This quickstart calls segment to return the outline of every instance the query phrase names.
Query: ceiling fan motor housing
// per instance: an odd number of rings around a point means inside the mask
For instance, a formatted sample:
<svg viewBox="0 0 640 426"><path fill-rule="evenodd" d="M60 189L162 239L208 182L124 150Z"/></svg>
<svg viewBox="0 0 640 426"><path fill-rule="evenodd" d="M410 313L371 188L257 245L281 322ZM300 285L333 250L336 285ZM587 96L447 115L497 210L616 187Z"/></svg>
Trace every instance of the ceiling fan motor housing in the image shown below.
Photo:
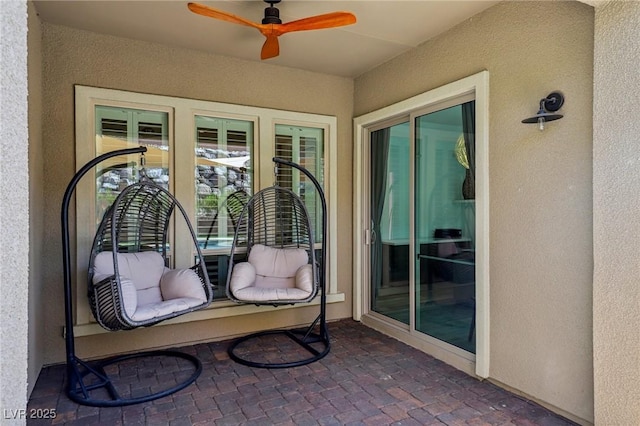
<svg viewBox="0 0 640 426"><path fill-rule="evenodd" d="M279 10L272 5L280 2L280 0L274 1L269 1L265 0L265 2L270 4L270 6L264 9L264 17L262 20L262 24L283 24L279 16Z"/></svg>

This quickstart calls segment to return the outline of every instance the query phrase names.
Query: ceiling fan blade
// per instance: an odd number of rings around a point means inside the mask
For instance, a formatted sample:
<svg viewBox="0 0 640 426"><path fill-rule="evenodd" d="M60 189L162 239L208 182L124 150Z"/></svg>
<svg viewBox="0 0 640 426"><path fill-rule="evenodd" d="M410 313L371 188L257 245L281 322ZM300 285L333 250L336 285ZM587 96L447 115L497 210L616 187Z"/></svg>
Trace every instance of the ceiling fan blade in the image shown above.
<svg viewBox="0 0 640 426"><path fill-rule="evenodd" d="M209 17L247 26L260 29L261 28L261 24L256 23L238 16L222 11L197 3L188 3L188 8L193 12L197 14Z"/></svg>
<svg viewBox="0 0 640 426"><path fill-rule="evenodd" d="M346 12L334 12L310 17L278 25L279 32L283 34L287 32L333 28L353 24L356 22L356 17L352 13Z"/></svg>
<svg viewBox="0 0 640 426"><path fill-rule="evenodd" d="M278 37L274 35L266 35L266 40L262 48L261 55L261 59L263 60L275 57L279 55L279 44Z"/></svg>

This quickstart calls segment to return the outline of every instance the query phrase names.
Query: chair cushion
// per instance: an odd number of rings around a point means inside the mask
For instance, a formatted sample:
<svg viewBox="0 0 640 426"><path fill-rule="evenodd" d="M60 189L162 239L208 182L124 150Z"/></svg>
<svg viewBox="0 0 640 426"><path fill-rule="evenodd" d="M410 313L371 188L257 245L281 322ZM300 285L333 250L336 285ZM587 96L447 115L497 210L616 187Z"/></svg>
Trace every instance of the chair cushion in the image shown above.
<svg viewBox="0 0 640 426"><path fill-rule="evenodd" d="M270 288L248 287L234 293L234 295L238 300L250 302L290 301L303 300L310 296L310 293L297 288Z"/></svg>
<svg viewBox="0 0 640 426"><path fill-rule="evenodd" d="M124 310L127 316L132 317L136 310L138 301L137 300L137 291L132 281L124 276L120 276L121 298ZM107 278L111 279L113 276L113 274L106 275L104 274L94 274L93 279L93 283L97 284Z"/></svg>
<svg viewBox="0 0 640 426"><path fill-rule="evenodd" d="M283 249L264 246L264 245L257 244L252 247L248 260L255 268L257 275L268 277L285 278L293 278L299 268L309 262L309 258L307 253L304 249L296 248L287 248Z"/></svg>
<svg viewBox="0 0 640 426"><path fill-rule="evenodd" d="M285 278L262 276L256 274L255 269L250 263L246 262L235 264L232 274L229 287L235 298L241 301L254 302L287 301L303 300L308 298L312 293L314 287L313 267L309 264L305 264L298 268L294 276Z"/></svg>
<svg viewBox="0 0 640 426"><path fill-rule="evenodd" d="M121 277L126 277L132 281L137 291L137 305L162 302L162 295L160 289L160 281L162 276L165 271L164 258L157 252L147 251L149 252L127 253L118 253L117 258L119 273ZM114 275L113 253L105 251L98 254L95 259L94 264L94 275Z"/></svg>
<svg viewBox="0 0 640 426"><path fill-rule="evenodd" d="M229 288L234 295L238 291L248 287L251 287L255 285L256 278L256 274L255 269L250 263L246 262L241 262L234 265L233 269L229 284Z"/></svg>
<svg viewBox="0 0 640 426"><path fill-rule="evenodd" d="M198 275L192 269L183 269L171 270L165 267L163 257L158 252L141 252L137 253L118 253L117 257L120 279L122 300L126 314L134 321L144 321L178 312L202 305L207 299ZM97 255L94 262L94 283L114 275L113 252L102 252Z"/></svg>
<svg viewBox="0 0 640 426"><path fill-rule="evenodd" d="M191 269L174 269L174 270L166 270L160 281L160 288L162 297L165 301L180 298L191 298L200 300L204 303L207 299L202 283L196 272Z"/></svg>
<svg viewBox="0 0 640 426"><path fill-rule="evenodd" d="M138 306L134 314L130 316L133 321L144 321L182 311L202 305L203 301L198 299L183 297L181 298L175 299L153 303L146 304Z"/></svg>
<svg viewBox="0 0 640 426"><path fill-rule="evenodd" d="M120 276L121 292L121 297L125 312L127 316L131 317L135 312L137 308L138 301L137 295L137 291L133 282L127 278Z"/></svg>
<svg viewBox="0 0 640 426"><path fill-rule="evenodd" d="M314 281L313 270L312 265L306 264L299 268L296 274L296 287L310 294L314 289L315 279Z"/></svg>

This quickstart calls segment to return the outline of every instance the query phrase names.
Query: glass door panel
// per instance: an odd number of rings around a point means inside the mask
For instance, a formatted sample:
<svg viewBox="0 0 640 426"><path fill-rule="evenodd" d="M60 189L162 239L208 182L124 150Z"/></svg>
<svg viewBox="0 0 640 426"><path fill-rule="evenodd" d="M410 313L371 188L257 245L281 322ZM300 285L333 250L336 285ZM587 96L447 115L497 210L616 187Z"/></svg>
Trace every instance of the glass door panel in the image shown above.
<svg viewBox="0 0 640 426"><path fill-rule="evenodd" d="M475 209L473 189L474 157L474 101L420 116L415 119L416 152L415 163L415 255L417 260L415 274L415 324L416 330L475 354Z"/></svg>
<svg viewBox="0 0 640 426"><path fill-rule="evenodd" d="M371 161L370 165L371 201L370 209L371 227L371 250L370 257L371 277L370 290L371 310L408 325L410 321L410 254L409 250L410 236L410 148L409 123L406 122L372 132L371 137Z"/></svg>

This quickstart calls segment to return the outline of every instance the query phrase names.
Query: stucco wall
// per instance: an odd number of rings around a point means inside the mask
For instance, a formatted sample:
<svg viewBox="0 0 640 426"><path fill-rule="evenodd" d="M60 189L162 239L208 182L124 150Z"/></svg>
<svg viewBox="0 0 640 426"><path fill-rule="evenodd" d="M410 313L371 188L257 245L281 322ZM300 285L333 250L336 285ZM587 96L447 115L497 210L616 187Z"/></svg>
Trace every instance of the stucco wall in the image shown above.
<svg viewBox="0 0 640 426"><path fill-rule="evenodd" d="M489 116L490 210L490 378L556 408L577 419L593 421L592 316L592 115L593 7L577 2L503 2L470 19L442 35L356 79L354 109L357 116L486 69L490 74ZM563 120L550 123L542 134L535 126L521 124L521 120L536 113L540 99L555 89L566 95Z"/></svg>
<svg viewBox="0 0 640 426"><path fill-rule="evenodd" d="M28 387L30 393L34 386L43 363L44 353L44 339L45 319L43 313L43 307L45 303L41 296L45 280L42 262L43 247L41 240L44 230L44 223L43 216L40 212L44 212L43 173L43 153L44 149L42 141L42 54L41 25L33 3L29 1L28 6L28 88L29 116L29 211L38 213L30 215L29 220L29 357L29 368Z"/></svg>
<svg viewBox="0 0 640 426"><path fill-rule="evenodd" d="M43 139L46 162L43 187L46 196L44 214L45 231L42 240L44 247L43 263L48 276L43 295L49 302L46 308L46 364L64 360L64 346L61 332L64 321L59 213L62 194L75 169L74 124L74 84L93 86L180 97L332 115L338 118L338 177L341 182L350 182L352 158L351 142L353 98L353 80L191 51L97 34L44 23L43 28L43 78L44 89ZM142 329L123 333L110 333L76 339L77 353L83 357L92 357L117 352L217 339L263 328L302 324L314 318L317 309L302 308L266 314L251 315ZM341 209L336 238L341 251L338 256L338 290L346 294L346 301L328 306L328 317L332 319L349 317L351 313L351 186L339 184L337 197Z"/></svg>
<svg viewBox="0 0 640 426"><path fill-rule="evenodd" d="M18 410L26 408L27 394L28 308L29 202L27 96L27 4L20 1L0 2L0 214L0 291L3 306L0 310L0 406L4 411L4 422L24 423L24 416L20 416Z"/></svg>
<svg viewBox="0 0 640 426"><path fill-rule="evenodd" d="M640 425L640 297L638 247L640 199L637 195L640 179L638 145L640 141L640 123L637 116L640 111L640 75L637 70L640 59L640 4L636 2L610 2L596 8L595 25L594 104L594 165L593 176L594 254L594 357L595 407L595 424L610 425Z"/></svg>

